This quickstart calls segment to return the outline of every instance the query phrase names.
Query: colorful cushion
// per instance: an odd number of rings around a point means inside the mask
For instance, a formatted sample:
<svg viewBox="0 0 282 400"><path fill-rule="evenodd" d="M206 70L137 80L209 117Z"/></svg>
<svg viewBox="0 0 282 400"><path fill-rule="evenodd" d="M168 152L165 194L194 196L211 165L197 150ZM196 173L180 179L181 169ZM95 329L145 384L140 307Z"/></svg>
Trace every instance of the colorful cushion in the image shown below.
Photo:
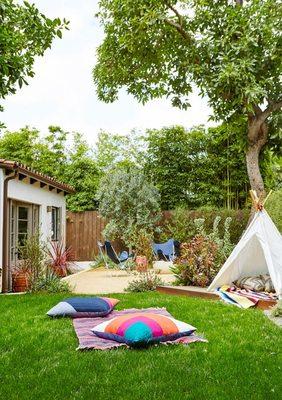
<svg viewBox="0 0 282 400"><path fill-rule="evenodd" d="M149 313L137 313L124 315L112 318L112 319L104 322L92 329L92 332L99 337L112 340L119 342L128 344L130 346L137 346L146 345L152 343L174 340L180 337L189 335L196 330L196 328L184 322L176 320L174 318L147 312Z"/></svg>
<svg viewBox="0 0 282 400"><path fill-rule="evenodd" d="M88 317L93 317L104 316L108 315L119 301L119 300L111 298L99 297L73 297L64 300L52 308L46 314L51 317L71 317L75 318Z"/></svg>

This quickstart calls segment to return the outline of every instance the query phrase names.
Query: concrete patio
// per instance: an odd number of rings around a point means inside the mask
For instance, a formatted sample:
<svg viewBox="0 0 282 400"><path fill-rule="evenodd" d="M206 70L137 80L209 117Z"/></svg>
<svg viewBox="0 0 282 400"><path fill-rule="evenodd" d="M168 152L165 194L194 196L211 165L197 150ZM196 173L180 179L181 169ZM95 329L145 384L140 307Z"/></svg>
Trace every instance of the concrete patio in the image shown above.
<svg viewBox="0 0 282 400"><path fill-rule="evenodd" d="M130 281L136 279L136 275L122 271L118 270L92 269L88 269L69 276L62 279L69 283L74 293L81 294L92 294L115 293L123 293L128 285ZM174 279L174 274L159 274L164 284L171 284Z"/></svg>

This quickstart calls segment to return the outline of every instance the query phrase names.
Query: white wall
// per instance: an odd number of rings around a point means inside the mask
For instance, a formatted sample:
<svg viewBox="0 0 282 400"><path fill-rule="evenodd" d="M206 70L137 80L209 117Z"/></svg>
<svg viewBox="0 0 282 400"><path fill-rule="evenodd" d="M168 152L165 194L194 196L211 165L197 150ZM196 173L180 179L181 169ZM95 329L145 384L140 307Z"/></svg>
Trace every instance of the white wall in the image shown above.
<svg viewBox="0 0 282 400"><path fill-rule="evenodd" d="M3 228L3 190L4 178L4 174L3 169L0 168L0 267L2 267L2 246Z"/></svg>
<svg viewBox="0 0 282 400"><path fill-rule="evenodd" d="M11 180L8 184L8 198L23 202L36 204L40 206L39 215L39 222L42 240L47 241L51 236L51 212L47 212L47 206L61 207L61 230L62 240L65 241L66 229L66 202L63 193L57 193L55 188L53 191L49 191L48 187L40 188L39 182L37 182L32 185L26 180L22 181L16 180ZM0 219L0 228L2 233L1 225L3 209L1 201L3 194L3 186L1 190L1 181L3 181L3 170L0 168L0 210L1 214ZM2 234L0 236L0 266L2 266Z"/></svg>

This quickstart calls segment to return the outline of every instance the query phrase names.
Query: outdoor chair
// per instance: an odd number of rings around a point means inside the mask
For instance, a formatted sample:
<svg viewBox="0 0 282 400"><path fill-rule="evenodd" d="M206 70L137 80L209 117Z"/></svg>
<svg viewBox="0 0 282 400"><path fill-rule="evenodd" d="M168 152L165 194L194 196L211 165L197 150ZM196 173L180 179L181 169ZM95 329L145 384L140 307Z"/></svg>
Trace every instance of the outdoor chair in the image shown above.
<svg viewBox="0 0 282 400"><path fill-rule="evenodd" d="M98 245L99 251L104 261L107 268L109 268L109 266L107 261L107 257L114 263L119 266L120 269L126 269L127 265L126 266L128 259L132 259L133 255L131 254L129 255L127 251L123 251L118 255L114 249L110 241L105 241L104 244L102 242L98 241Z"/></svg>
<svg viewBox="0 0 282 400"><path fill-rule="evenodd" d="M179 254L179 250L180 244L179 242L174 240L175 239L169 239L167 242L163 243L153 243L153 252L155 256L158 260L171 261L173 261Z"/></svg>

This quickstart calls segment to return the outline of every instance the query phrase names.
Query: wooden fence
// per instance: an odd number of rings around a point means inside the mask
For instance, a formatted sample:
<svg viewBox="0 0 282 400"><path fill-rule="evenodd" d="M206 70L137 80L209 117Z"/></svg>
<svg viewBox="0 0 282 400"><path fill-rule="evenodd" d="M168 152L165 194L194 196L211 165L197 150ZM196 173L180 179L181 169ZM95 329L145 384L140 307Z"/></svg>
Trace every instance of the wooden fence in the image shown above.
<svg viewBox="0 0 282 400"><path fill-rule="evenodd" d="M67 240L67 245L72 247L75 261L88 261L93 260L98 253L97 241L99 240L103 241L102 232L106 224L106 221L100 217L97 211L72 212L68 211L67 214L67 228L66 232ZM221 211L217 210L211 211L191 211L187 210L190 221L196 218L205 218L208 231L212 229L213 223L215 216L220 215L222 218L221 227L220 225L221 237L224 233L224 226L223 222L227 216L232 216L232 224L230 232L232 242L237 243L241 235L247 224L249 216L249 210L241 210ZM163 217L160 224L171 217L171 211L163 211ZM114 247L118 252L122 250L122 244L119 240L113 242Z"/></svg>
<svg viewBox="0 0 282 400"><path fill-rule="evenodd" d="M102 232L106 224L106 221L100 217L97 211L73 212L67 211L66 235L67 245L72 248L74 259L78 261L91 261L98 253L97 241L99 240L103 241ZM120 243L114 241L115 250L120 251Z"/></svg>

